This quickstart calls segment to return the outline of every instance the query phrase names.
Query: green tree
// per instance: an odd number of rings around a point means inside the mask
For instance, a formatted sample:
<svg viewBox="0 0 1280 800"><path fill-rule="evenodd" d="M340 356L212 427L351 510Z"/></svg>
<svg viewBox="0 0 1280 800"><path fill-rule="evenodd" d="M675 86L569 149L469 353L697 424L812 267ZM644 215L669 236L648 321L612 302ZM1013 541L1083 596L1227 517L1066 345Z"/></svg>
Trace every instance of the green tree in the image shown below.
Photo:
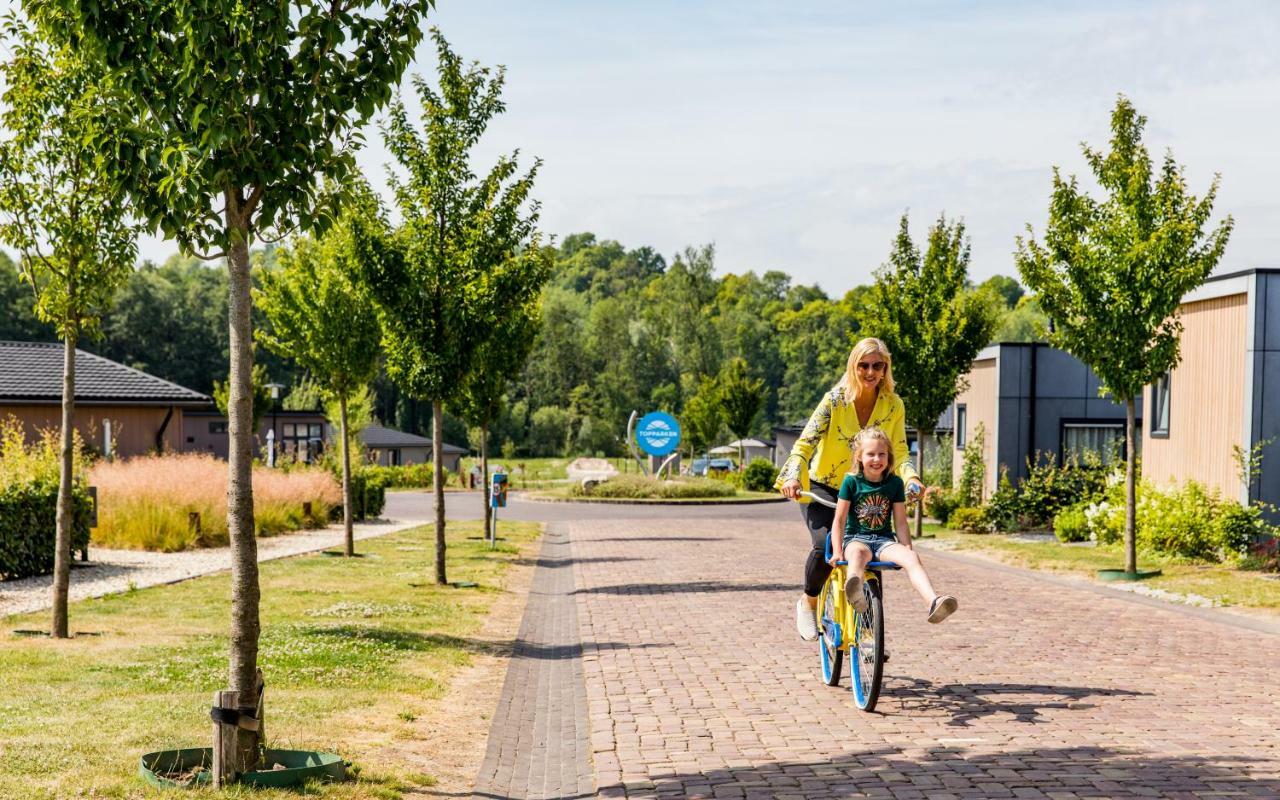
<svg viewBox="0 0 1280 800"><path fill-rule="evenodd" d="M696 391L686 402L681 418L682 426L687 435L691 458L699 451L705 452L719 436L725 420L725 408L722 398L719 383L716 378L705 376L698 380Z"/></svg>
<svg viewBox="0 0 1280 800"><path fill-rule="evenodd" d="M963 222L949 223L942 214L928 232L928 245L923 257L910 237L908 217L904 212L888 263L878 270L862 334L883 339L893 355L895 372L902 377L896 388L905 405L907 423L916 429L921 473L926 469L924 440L932 436L938 419L965 386L962 375L968 372L977 353L989 343L1000 313L991 291L966 289L970 250ZM916 537L922 533L922 504L916 504Z"/></svg>
<svg viewBox="0 0 1280 800"><path fill-rule="evenodd" d="M388 374L409 394L432 402L436 517L436 581L446 584L442 436L443 404L457 394L502 310L534 301L540 286L527 283L528 262L541 259L536 229L537 205L525 212L539 164L521 175L515 156L504 157L481 179L471 168L471 151L494 116L502 111L503 68L493 73L475 63L466 67L437 30L431 30L438 56L438 89L419 77L413 83L422 107L425 139L409 120L403 102L392 103L384 138L388 149L405 172L392 178L392 186L403 223L395 230L379 219L355 226L356 262L377 306L383 327Z"/></svg>
<svg viewBox="0 0 1280 800"><path fill-rule="evenodd" d="M77 48L43 42L32 25L11 14L3 20L5 47L13 55L0 66L4 84L2 120L7 136L0 144L0 238L20 252L19 273L33 291L37 318L53 325L64 346L60 481L57 502L51 636L67 638L74 470L75 356L78 340L100 335L100 321L115 292L127 277L135 256L136 228L130 221L124 196L105 169L97 152L120 125L107 73Z"/></svg>
<svg viewBox="0 0 1280 800"><path fill-rule="evenodd" d="M484 343L474 354L471 368L465 378L462 391L456 401L457 410L468 423L480 427L479 447L483 481L484 537L489 539L492 523L492 511L490 504L488 445L490 425L500 412L508 383L523 367L533 347L540 321L540 308L536 297L518 306L501 309ZM535 294L550 275L550 265L547 259L528 258L518 263L515 268L525 271L524 280Z"/></svg>
<svg viewBox="0 0 1280 800"><path fill-rule="evenodd" d="M1003 306L1009 309L1014 308L1025 294L1025 290L1015 278L1001 275L995 275L978 285L978 289L988 291L999 297Z"/></svg>
<svg viewBox="0 0 1280 800"><path fill-rule="evenodd" d="M719 378L719 392L724 411L724 419L731 432L741 440L751 433L752 428L764 405L764 379L750 377L745 359L735 358L726 364ZM743 466L742 447L739 443L739 466Z"/></svg>
<svg viewBox="0 0 1280 800"><path fill-rule="evenodd" d="M268 318L269 326L257 331L258 339L269 348L298 362L338 405L343 501L344 555L354 557L350 453L348 430L348 401L357 393L365 390L378 371L381 331L375 312L362 289L351 280L344 266L351 248L349 214L360 213L356 204L351 205L337 224L318 239L300 238L278 254L283 268L261 273L262 288L255 293L255 300Z"/></svg>
<svg viewBox="0 0 1280 800"><path fill-rule="evenodd" d="M37 317L34 308L34 297L30 285L23 280L17 267L7 253L0 251L0 341L45 341L56 335L56 331Z"/></svg>
<svg viewBox="0 0 1280 800"><path fill-rule="evenodd" d="M1126 572L1136 572L1135 508L1135 400L1145 387L1177 365L1182 327L1177 313L1182 297L1205 280L1220 260L1234 224L1230 216L1206 233L1220 179L1216 175L1202 200L1188 193L1182 169L1168 152L1157 175L1141 136L1146 120L1123 95L1112 112L1110 152L1083 146L1084 155L1105 197L1099 201L1080 190L1074 176L1065 181L1054 168L1052 197L1043 242L1038 242L1029 224L1026 239L1018 238L1016 260L1024 282L1034 291L1054 327L1048 340L1078 358L1098 375L1103 391L1126 406Z"/></svg>
<svg viewBox="0 0 1280 800"><path fill-rule="evenodd" d="M778 394L778 417L784 422L804 419L810 413L817 399L837 382L845 369L850 348L849 342L857 337L861 324L855 308L848 297L842 300L814 299L797 309L783 311L777 316L778 350L784 369ZM866 295L866 289L860 289L849 294Z"/></svg>
<svg viewBox="0 0 1280 800"><path fill-rule="evenodd" d="M251 409L250 428L253 432L253 438L257 437L261 422L266 413L271 410L273 402L270 385L272 380L264 364L255 364L252 371L251 382L253 400ZM229 416L231 388L229 382L215 380L212 394L216 407L225 416Z"/></svg>
<svg viewBox="0 0 1280 800"><path fill-rule="evenodd" d="M1015 342L1022 343L1045 342L1049 326L1047 318L1034 295L1024 295L1018 302L1016 306L1002 315L994 340L1000 342Z"/></svg>
<svg viewBox="0 0 1280 800"><path fill-rule="evenodd" d="M251 481L252 347L249 249L262 235L323 226L330 218L321 189L324 178L341 187L355 170L353 151L360 126L388 101L423 34L419 25L432 0L350 0L340 3L311 0L270 4L246 4L240 0L209 0L187 3L164 0L116 0L110 3L83 3L76 0L28 0L23 7L55 41L101 60L110 72L120 100L137 112L131 123L118 129L122 141L110 148L95 147L150 225L179 242L184 251L209 259L227 257L229 272L230 443L228 473L228 526L232 549L232 626L229 653L230 689L249 699L256 691L260 596ZM260 760L258 735L240 728L233 772L245 772ZM217 775L216 786L233 775Z"/></svg>

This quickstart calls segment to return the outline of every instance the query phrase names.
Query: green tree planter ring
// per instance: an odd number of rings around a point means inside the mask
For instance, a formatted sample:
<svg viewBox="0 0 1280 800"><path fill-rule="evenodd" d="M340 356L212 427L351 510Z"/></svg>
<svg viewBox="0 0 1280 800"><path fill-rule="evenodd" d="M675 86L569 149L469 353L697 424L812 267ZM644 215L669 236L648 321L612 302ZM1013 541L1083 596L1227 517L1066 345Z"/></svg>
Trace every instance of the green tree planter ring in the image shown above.
<svg viewBox="0 0 1280 800"><path fill-rule="evenodd" d="M298 786L310 779L340 781L345 779L346 763L338 754L298 750L269 750L265 750L265 764L280 765L283 769L268 769L248 772L241 776L239 783L261 787L283 787ZM206 747L159 751L145 754L140 758L139 775L150 785L162 788L193 788L207 785L211 782L212 748Z"/></svg>
<svg viewBox="0 0 1280 800"><path fill-rule="evenodd" d="M1162 574L1162 570L1138 570L1135 572L1129 572L1123 569L1102 569L1097 571L1099 580L1110 582L1111 581L1137 581L1159 576Z"/></svg>

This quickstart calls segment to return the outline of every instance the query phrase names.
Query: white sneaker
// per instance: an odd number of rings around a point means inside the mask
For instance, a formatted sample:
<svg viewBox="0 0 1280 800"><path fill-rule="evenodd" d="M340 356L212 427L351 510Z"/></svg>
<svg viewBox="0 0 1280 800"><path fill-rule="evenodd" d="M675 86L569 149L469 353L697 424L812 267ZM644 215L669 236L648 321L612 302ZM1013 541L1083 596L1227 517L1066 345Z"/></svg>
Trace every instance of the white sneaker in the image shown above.
<svg viewBox="0 0 1280 800"><path fill-rule="evenodd" d="M815 609L809 608L805 598L800 598L796 604L796 623L799 634L802 639L808 641L813 641L817 639L819 634L816 618Z"/></svg>

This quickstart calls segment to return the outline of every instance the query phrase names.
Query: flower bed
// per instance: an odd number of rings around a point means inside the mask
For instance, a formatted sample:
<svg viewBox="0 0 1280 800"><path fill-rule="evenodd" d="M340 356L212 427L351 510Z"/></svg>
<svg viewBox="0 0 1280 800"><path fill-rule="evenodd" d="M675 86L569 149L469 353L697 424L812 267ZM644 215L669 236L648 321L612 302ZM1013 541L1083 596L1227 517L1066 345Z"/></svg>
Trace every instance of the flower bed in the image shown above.
<svg viewBox="0 0 1280 800"><path fill-rule="evenodd" d="M98 487L99 525L93 532L93 542L104 547L173 551L228 543L226 516L227 463L204 454L176 454L97 463L90 472L90 483ZM341 489L328 470L299 468L283 470L254 467L253 476L255 526L259 536L325 525L333 509L341 504ZM199 530L192 523L191 513L199 514ZM304 503L311 503L310 516L304 512Z"/></svg>
<svg viewBox="0 0 1280 800"><path fill-rule="evenodd" d="M734 486L718 480L695 478L683 478L668 480L658 480L647 476L631 475L620 475L593 485L588 491L580 483L570 486L570 495L576 497L620 498L633 499L686 499L732 497L738 493Z"/></svg>

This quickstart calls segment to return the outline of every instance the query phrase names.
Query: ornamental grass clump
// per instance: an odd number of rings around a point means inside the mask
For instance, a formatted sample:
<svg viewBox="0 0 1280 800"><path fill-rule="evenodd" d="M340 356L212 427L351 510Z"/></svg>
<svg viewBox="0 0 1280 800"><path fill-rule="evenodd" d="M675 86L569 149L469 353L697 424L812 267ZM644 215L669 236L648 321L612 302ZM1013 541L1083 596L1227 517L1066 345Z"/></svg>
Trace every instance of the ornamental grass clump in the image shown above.
<svg viewBox="0 0 1280 800"><path fill-rule="evenodd" d="M638 475L619 475L591 486L589 490L578 484L571 486L571 495L576 496L628 499L685 499L731 497L737 493L733 486L721 481L701 478L684 478L664 480Z"/></svg>
<svg viewBox="0 0 1280 800"><path fill-rule="evenodd" d="M172 454L137 458L115 462L98 462L90 472L90 482L99 488L99 525L93 532L93 542L103 547L155 550L167 552L228 544L226 478L226 463L205 454ZM330 473L321 469L295 469L288 472L260 467L253 470L255 526L260 536L326 524L332 509L341 503L341 491ZM304 503L311 503L311 515L304 514ZM198 528L192 514L199 514Z"/></svg>

